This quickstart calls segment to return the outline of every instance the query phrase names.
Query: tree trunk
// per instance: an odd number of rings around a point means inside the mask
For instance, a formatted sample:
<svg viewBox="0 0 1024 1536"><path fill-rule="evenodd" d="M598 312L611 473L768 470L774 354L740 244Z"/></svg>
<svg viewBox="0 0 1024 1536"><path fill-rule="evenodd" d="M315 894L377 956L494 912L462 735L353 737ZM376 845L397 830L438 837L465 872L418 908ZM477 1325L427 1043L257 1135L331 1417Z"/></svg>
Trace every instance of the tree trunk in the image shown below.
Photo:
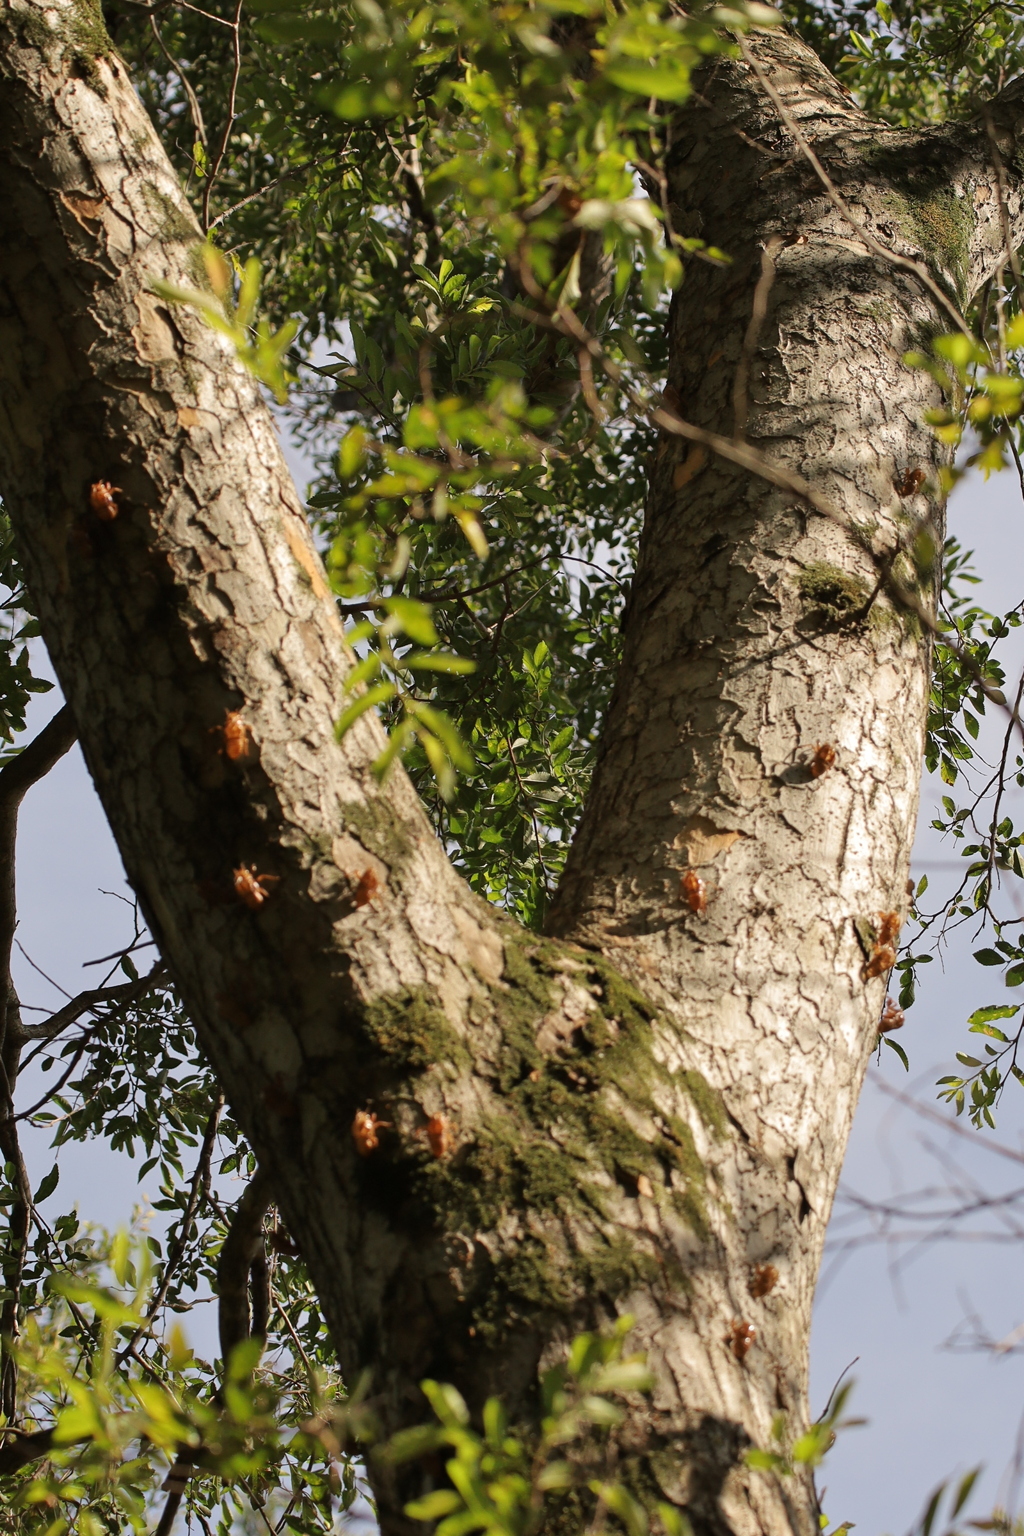
<svg viewBox="0 0 1024 1536"><path fill-rule="evenodd" d="M873 590L879 555L929 509L937 541L942 512L927 489L901 496L909 471L935 469L938 450L919 418L935 387L899 361L908 344L948 322L917 278L873 254L830 202L742 61L715 64L676 124L669 176L677 226L728 248L731 267L693 269L672 314L672 382L685 416L726 435L759 273L776 265L760 336L748 342L749 439L809 480L865 532L860 542L766 483L666 437L653 472L649 515L626 619L626 656L595 782L548 939L525 933L456 878L401 770L381 789L369 770L384 738L371 717L335 742L346 658L339 623L260 393L222 340L189 311L168 309L148 292L154 278L195 285L196 222L124 71L82 3L3 0L0 28L0 477L52 657L133 887L309 1266L348 1377L369 1365L388 1428L426 1416L414 1384L426 1373L458 1383L476 1406L493 1389L526 1412L538 1363L556 1357L573 1331L630 1310L658 1378L652 1406L636 1408L622 1443L633 1484L685 1507L698 1532L815 1532L812 1479L748 1471L742 1455L784 1413L789 1436L806 1426L806 1345L821 1242L886 983L855 928L905 910L930 653L919 626ZM925 255L942 282L968 296L999 260L1002 227L986 139L969 127L903 134L867 121L800 42L762 33L755 50L862 219L895 251ZM385 1532L402 1532L409 1480L375 1472ZM229 760L219 729L237 709L252 732L249 754ZM351 1130L360 1110L385 1122L361 1157ZM115 519L91 510L92 485L114 485ZM1016 119L1010 97L996 115L1011 165ZM270 877L247 901L235 894L237 870Z"/></svg>

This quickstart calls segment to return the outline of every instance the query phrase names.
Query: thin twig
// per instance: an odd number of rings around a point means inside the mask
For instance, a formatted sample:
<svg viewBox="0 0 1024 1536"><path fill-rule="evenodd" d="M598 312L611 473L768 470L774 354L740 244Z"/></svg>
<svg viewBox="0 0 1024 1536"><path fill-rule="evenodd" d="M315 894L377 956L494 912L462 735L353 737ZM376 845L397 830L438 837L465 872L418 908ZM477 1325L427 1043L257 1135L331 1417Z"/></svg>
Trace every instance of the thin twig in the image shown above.
<svg viewBox="0 0 1024 1536"><path fill-rule="evenodd" d="M297 1350L306 1368L310 1383L315 1382L315 1372L301 1341L287 1312L279 1299L275 1297L274 1304L276 1309L281 1316L284 1322L293 1344Z"/></svg>
<svg viewBox="0 0 1024 1536"><path fill-rule="evenodd" d="M208 1119L200 1152L191 1182L188 1198L178 1229L177 1235L168 1252L159 1286L147 1309L145 1321L137 1328L128 1342L119 1353L117 1364L119 1368L134 1351L139 1340L152 1324L166 1299L175 1271L187 1247L189 1231L210 1176L210 1168L220 1119L224 1105L224 1095L220 1094Z"/></svg>
<svg viewBox="0 0 1024 1536"><path fill-rule="evenodd" d="M489 590L510 578L542 564L539 559L517 567L491 580L467 589L431 589L421 590L417 595L418 600L426 604L434 604L445 602L461 601ZM384 599L378 598L356 603L340 604L340 611L346 615L372 611L383 606Z"/></svg>
<svg viewBox="0 0 1024 1536"><path fill-rule="evenodd" d="M208 233L224 222L234 214L286 181L299 178L305 173L320 166L329 159L345 152L351 137L351 132L339 149L334 148L294 169L284 172L257 190L246 196L213 219L208 227Z"/></svg>
<svg viewBox="0 0 1024 1536"><path fill-rule="evenodd" d="M205 150L207 143L207 134L199 100L182 65L170 52L165 43L156 21L155 14L150 14L150 28L157 43L171 67L177 75L188 100L190 113L197 138Z"/></svg>
<svg viewBox="0 0 1024 1536"><path fill-rule="evenodd" d="M228 95L226 121L212 166L208 170L202 202L202 226L205 234L210 229L210 199L226 153L235 119L236 93L242 65L240 23L244 0L236 0L233 22L233 66Z"/></svg>
<svg viewBox="0 0 1024 1536"><path fill-rule="evenodd" d="M150 939L141 940L137 938L128 946L110 954L82 963L82 968L93 967L114 960L119 960L132 953L142 948L153 947L156 941Z"/></svg>
<svg viewBox="0 0 1024 1536"><path fill-rule="evenodd" d="M740 357L736 370L733 387L734 439L738 442L745 439L749 408L748 395L750 369L757 350L761 331L767 312L769 296L776 274L775 256L786 242L783 235L773 235L768 238L761 252L760 272L753 296L751 316L744 338Z"/></svg>

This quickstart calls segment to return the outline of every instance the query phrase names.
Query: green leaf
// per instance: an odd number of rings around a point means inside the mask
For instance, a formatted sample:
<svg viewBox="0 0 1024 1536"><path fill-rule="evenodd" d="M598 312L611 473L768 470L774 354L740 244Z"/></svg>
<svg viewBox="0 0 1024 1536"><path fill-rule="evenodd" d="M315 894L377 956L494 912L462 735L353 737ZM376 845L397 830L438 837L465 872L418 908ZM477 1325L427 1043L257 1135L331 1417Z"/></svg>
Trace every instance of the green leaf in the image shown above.
<svg viewBox="0 0 1024 1536"><path fill-rule="evenodd" d="M422 1425L399 1431L388 1441L379 1454L389 1463L399 1465L411 1460L415 1460L437 1449L444 1441L444 1435L440 1427L432 1425Z"/></svg>
<svg viewBox="0 0 1024 1536"><path fill-rule="evenodd" d="M124 1287L128 1282L128 1278L130 1259L130 1246L128 1232L123 1229L119 1229L114 1238L111 1250L110 1266L118 1285Z"/></svg>
<svg viewBox="0 0 1024 1536"><path fill-rule="evenodd" d="M577 1411L582 1421L603 1427L613 1427L621 1423L625 1416L623 1410L605 1398L588 1393L580 1401Z"/></svg>
<svg viewBox="0 0 1024 1536"><path fill-rule="evenodd" d="M488 1444L492 1449L499 1450L507 1433L507 1414L501 1399L497 1397L489 1397L485 1404L483 1414L484 1433Z"/></svg>
<svg viewBox="0 0 1024 1536"><path fill-rule="evenodd" d="M620 1483L602 1483L596 1480L590 1480L589 1487L616 1517L622 1522L630 1536L648 1536L648 1521L646 1513L639 1501Z"/></svg>
<svg viewBox="0 0 1024 1536"><path fill-rule="evenodd" d="M42 1180L33 1197L34 1203L41 1203L56 1189L59 1182L60 1174L59 1165L55 1164L51 1170Z"/></svg>
<svg viewBox="0 0 1024 1536"><path fill-rule="evenodd" d="M621 62L607 67L604 72L604 78L620 89L637 95L645 99L653 98L668 102L681 102L689 96L691 88L689 72L681 68L672 69L635 63Z"/></svg>
<svg viewBox="0 0 1024 1536"><path fill-rule="evenodd" d="M259 1363L263 1350L263 1340L257 1337L252 1337L241 1341L232 1348L228 1364L227 1374L230 1381L236 1383L248 1382Z"/></svg>
<svg viewBox="0 0 1024 1536"><path fill-rule="evenodd" d="M405 1505L404 1512L411 1519L423 1521L434 1521L462 1507L463 1503L461 1496L453 1489L437 1489L421 1498Z"/></svg>
<svg viewBox="0 0 1024 1536"><path fill-rule="evenodd" d="M437 645L439 639L428 605L413 599L398 597L390 597L384 603L385 609L398 623L407 635L417 644L427 646Z"/></svg>
<svg viewBox="0 0 1024 1536"><path fill-rule="evenodd" d="M977 962L984 966L992 966L1005 964L1005 958L997 951L991 948L984 948L974 953L974 957Z"/></svg>
<svg viewBox="0 0 1024 1536"><path fill-rule="evenodd" d="M618 1391L622 1392L633 1391L643 1392L651 1390L655 1380L645 1361L641 1359L614 1362L600 1369L593 1382L594 1390L601 1392Z"/></svg>
<svg viewBox="0 0 1024 1536"><path fill-rule="evenodd" d="M1005 1033L994 1026L989 1024L979 1023L970 1026L970 1032L981 1033L1004 1043L1008 1043L1008 1038Z"/></svg>
<svg viewBox="0 0 1024 1536"><path fill-rule="evenodd" d="M909 1072L909 1059L906 1052L900 1044L894 1040L887 1034L883 1039L886 1046L897 1054L907 1072Z"/></svg>
<svg viewBox="0 0 1024 1536"><path fill-rule="evenodd" d="M428 1400L439 1421L447 1428L461 1428L469 1424L470 1414L464 1399L454 1386L427 1379L420 1382L421 1389Z"/></svg>
<svg viewBox="0 0 1024 1536"><path fill-rule="evenodd" d="M572 1487L574 1479L573 1470L570 1464L564 1461L556 1461L550 1463L542 1469L537 1479L537 1487L543 1491L563 1490Z"/></svg>
<svg viewBox="0 0 1024 1536"><path fill-rule="evenodd" d="M658 1502L656 1508L665 1536L693 1536L692 1526L686 1514L676 1506L662 1502Z"/></svg>
<svg viewBox="0 0 1024 1536"><path fill-rule="evenodd" d="M364 428L357 424L344 435L338 448L338 473L340 480L351 481L362 468L366 459L367 434Z"/></svg>
<svg viewBox="0 0 1024 1536"><path fill-rule="evenodd" d="M355 700L345 709L335 725L335 736L339 741L356 721L369 709L394 697L397 691L396 685L390 682L383 682L369 689L366 694Z"/></svg>
<svg viewBox="0 0 1024 1536"><path fill-rule="evenodd" d="M968 1022L971 1027L986 1024L997 1019L1004 1019L1013 1017L1020 1011L1021 1005L1005 1005L991 1005L977 1009L969 1017Z"/></svg>
<svg viewBox="0 0 1024 1536"><path fill-rule="evenodd" d="M477 671L477 663L470 659L443 652L417 652L403 658L403 665L415 670L430 671L455 675L467 675Z"/></svg>
<svg viewBox="0 0 1024 1536"><path fill-rule="evenodd" d="M961 1481L954 1498L949 1518L954 1520L964 1506L982 1469L978 1466L966 1474Z"/></svg>

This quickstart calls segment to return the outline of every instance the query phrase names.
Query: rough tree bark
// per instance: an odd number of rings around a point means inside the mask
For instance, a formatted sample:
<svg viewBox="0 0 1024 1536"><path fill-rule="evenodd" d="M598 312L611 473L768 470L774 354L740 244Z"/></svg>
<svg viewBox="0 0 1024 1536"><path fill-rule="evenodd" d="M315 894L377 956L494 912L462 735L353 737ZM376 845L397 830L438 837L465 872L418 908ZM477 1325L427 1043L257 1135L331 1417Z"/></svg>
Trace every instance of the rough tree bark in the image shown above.
<svg viewBox="0 0 1024 1536"><path fill-rule="evenodd" d="M0 478L51 654L132 884L316 1282L346 1373L370 1365L388 1427L424 1416L414 1385L426 1373L457 1382L475 1404L495 1387L524 1411L539 1362L556 1356L571 1332L629 1309L658 1378L651 1407L637 1406L622 1439L633 1482L685 1507L698 1532L815 1532L811 1479L775 1480L741 1461L781 1410L794 1434L806 1423L807 1336L822 1238L885 988L856 929L905 908L929 667L928 639L875 588L875 564L916 517L942 515L911 472L935 468L938 450L920 420L935 386L900 363L904 348L949 322L918 279L876 255L832 204L743 61L714 64L676 123L668 173L677 226L729 248L733 266L691 274L672 313L672 383L684 416L731 434L737 368L748 374L747 438L813 482L860 531L856 539L771 486L665 436L653 471L649 513L626 619L626 656L592 793L548 939L529 935L472 895L452 871L403 773L379 788L369 770L383 737L371 718L335 743L345 658L338 619L258 389L203 322L152 297L153 279L193 283L197 227L160 144L84 0L3 0L0 22ZM757 35L754 49L860 218L895 252L920 256L964 303L999 261L1003 227L986 135L970 125L907 134L868 121L804 45L782 33ZM1010 183L1007 213L1020 239L1017 94L1011 89L994 110ZM241 711L253 735L248 759L228 761L216 734L228 709ZM385 1531L401 1532L408 1485L375 1473ZM358 1157L350 1131L358 1109L390 1122L372 1156ZM256 910L234 897L234 869L276 877ZM764 323L743 354L757 281L775 264ZM112 522L90 511L90 486L102 478L120 488ZM425 1127L438 1114L452 1127L453 1148L435 1157ZM693 912L681 881L688 870L707 885L707 911ZM815 778L809 760L827 742L837 761Z"/></svg>

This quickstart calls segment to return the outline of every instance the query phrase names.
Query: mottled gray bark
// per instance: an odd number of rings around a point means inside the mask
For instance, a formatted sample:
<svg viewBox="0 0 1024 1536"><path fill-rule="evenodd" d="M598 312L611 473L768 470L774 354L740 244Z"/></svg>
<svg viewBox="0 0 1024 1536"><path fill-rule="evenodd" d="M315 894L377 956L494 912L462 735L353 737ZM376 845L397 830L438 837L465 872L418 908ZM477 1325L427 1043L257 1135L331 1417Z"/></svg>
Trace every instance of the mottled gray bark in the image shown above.
<svg viewBox="0 0 1024 1536"><path fill-rule="evenodd" d="M153 279L194 283L195 221L121 65L70 1L4 0L0 15L0 485L17 530L44 633L133 886L316 1282L346 1373L370 1365L389 1426L424 1416L414 1383L425 1373L458 1382L475 1403L496 1387L521 1409L540 1360L554 1358L574 1329L632 1310L659 1381L650 1411L639 1406L623 1437L623 1461L638 1487L684 1505L699 1532L812 1534L817 1514L809 1477L778 1481L741 1462L781 1410L793 1434L806 1423L806 1338L821 1241L883 993L853 925L905 910L928 672L928 641L884 596L867 606L875 569L863 546L775 489L665 439L653 474L650 513L626 621L626 658L593 791L549 940L525 935L455 877L403 773L379 787L369 770L383 737L371 718L335 743L346 659L336 613L259 392L218 337L193 315L152 298ZM934 387L899 363L903 348L943 321L918 281L872 254L826 199L742 62L715 64L677 123L669 175L678 222L735 253L729 270L696 269L673 312L673 388L695 421L731 433L735 374L766 243L778 269L749 373L748 438L825 490L882 555L912 518L941 512L925 495L899 496L909 470L934 467L937 452L919 417ZM965 127L916 136L878 128L854 109L806 48L786 37L759 36L755 47L848 197L881 238L970 292L998 260L1001 222L984 137ZM253 752L235 760L218 750L226 710L242 712ZM403 1488L378 1475L384 1529L401 1532ZM276 877L256 908L235 897L234 870ZM351 1136L357 1110L388 1123L364 1158ZM120 488L112 522L90 510L90 486L103 479ZM1010 101L998 119L1012 167L1017 122ZM828 742L836 764L813 778L810 755Z"/></svg>

